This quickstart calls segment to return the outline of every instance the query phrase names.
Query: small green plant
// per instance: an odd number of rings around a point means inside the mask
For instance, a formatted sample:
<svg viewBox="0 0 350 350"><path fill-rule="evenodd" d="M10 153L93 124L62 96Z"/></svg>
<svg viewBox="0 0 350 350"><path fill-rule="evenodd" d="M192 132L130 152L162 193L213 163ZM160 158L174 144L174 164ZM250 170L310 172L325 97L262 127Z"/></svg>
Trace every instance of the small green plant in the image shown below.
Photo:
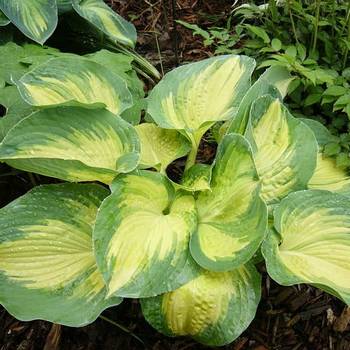
<svg viewBox="0 0 350 350"><path fill-rule="evenodd" d="M0 160L15 168L71 182L38 186L0 210L0 302L11 314L22 320L43 319L70 326L80 326L93 322L104 309L122 302L122 298L140 298L144 316L153 327L170 337L187 335L204 344L223 345L236 339L253 319L260 299L261 278L252 260L261 249L270 276L282 285L306 283L319 287L350 304L349 272L350 268L350 209L349 200L350 178L322 151L330 136L324 127L315 121L295 119L281 102L292 77L281 67L270 67L252 86L250 80L256 63L247 56L225 55L182 66L168 73L149 94L146 109L150 122L133 126L123 119L125 111L133 107L134 96L126 78L111 62L120 60L116 54L104 52L85 57L54 52L55 57L33 66L21 76L12 80L22 102L34 110L8 128L0 146ZM223 122L216 158L212 165L197 164L195 157L204 132ZM169 164L186 155L187 160L182 180L177 183L169 179L166 172Z"/></svg>

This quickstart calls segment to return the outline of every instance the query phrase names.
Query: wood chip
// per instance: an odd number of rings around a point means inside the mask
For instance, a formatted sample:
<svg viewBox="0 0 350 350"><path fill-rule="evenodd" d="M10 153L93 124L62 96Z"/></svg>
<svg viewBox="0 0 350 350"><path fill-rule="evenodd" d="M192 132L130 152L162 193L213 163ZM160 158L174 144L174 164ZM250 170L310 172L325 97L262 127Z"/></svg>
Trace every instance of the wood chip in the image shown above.
<svg viewBox="0 0 350 350"><path fill-rule="evenodd" d="M333 329L337 332L343 332L347 329L350 322L350 307L345 307L342 313L336 320L334 324Z"/></svg>

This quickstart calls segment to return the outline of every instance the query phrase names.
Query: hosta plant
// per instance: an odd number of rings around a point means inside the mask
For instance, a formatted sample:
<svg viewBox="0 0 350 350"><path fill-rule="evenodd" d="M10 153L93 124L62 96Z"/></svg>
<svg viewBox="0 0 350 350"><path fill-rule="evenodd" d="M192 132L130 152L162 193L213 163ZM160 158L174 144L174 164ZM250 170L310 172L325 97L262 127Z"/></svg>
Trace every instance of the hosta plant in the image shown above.
<svg viewBox="0 0 350 350"><path fill-rule="evenodd" d="M101 50L97 52L83 56L60 52L56 49L50 47L27 44L20 46L12 42L0 47L0 104L6 107L6 115L0 121L0 139L2 140L10 128L20 120L37 110L42 109L41 102L45 105L43 91L37 95L25 97L26 86L30 83L33 90L35 85L40 84L39 77L44 80L47 69L53 77L57 76L57 71L65 70L58 79L63 78L73 66L79 65L79 69L73 74L81 74L85 72L85 76L75 76L77 87L74 93L62 90L59 98L56 94L57 104L74 100L82 103L86 102L104 105L104 101L108 104L107 109L118 114L127 121L133 124L139 124L141 116L141 111L145 103L144 98L144 86L142 82L137 76L132 66L132 58L120 53L116 54L106 50ZM22 84L24 100L22 98L16 84ZM99 84L99 88L95 85L91 87L92 79L96 79L94 84ZM32 72L35 72L35 80L33 77ZM30 104L25 101L31 99ZM36 102L35 98L41 100ZM114 88L109 89L110 85ZM55 102L51 101L49 105Z"/></svg>
<svg viewBox="0 0 350 350"><path fill-rule="evenodd" d="M44 44L53 34L58 25L59 15L70 13L74 13L79 16L84 20L98 33L103 37L104 45L109 47L110 49L120 51L127 54L134 59L138 66L146 73L158 79L160 74L149 62L134 51L137 39L137 33L134 25L126 20L109 7L103 0L0 0L0 27L7 26L10 22L28 38L40 44ZM71 21L74 21L73 16Z"/></svg>
<svg viewBox="0 0 350 350"><path fill-rule="evenodd" d="M215 346L229 343L239 336L253 319L260 299L261 278L254 264L261 252L270 276L281 285L308 283L332 294L350 305L350 206L349 198L350 178L323 155L323 146L330 135L323 126L312 120L300 120L292 116L282 101L291 77L281 68L269 68L252 86L250 80L255 64L254 60L244 56L229 55L212 58L180 67L167 74L147 97L147 122L134 126L122 119L124 111L133 104L133 95L124 79L111 66L108 74L102 65L87 57L56 57L35 67L14 81L22 100L34 110L8 129L0 145L0 160L15 168L71 182L39 186L0 210L0 302L11 314L22 320L43 319L70 326L80 326L92 322L105 308L121 303L123 298L139 298L145 318L156 329L169 336L189 336L202 343ZM221 124L217 153L212 165L196 163L196 154L204 132ZM169 164L186 155L187 159L182 180L176 182L168 177Z"/></svg>
<svg viewBox="0 0 350 350"><path fill-rule="evenodd" d="M108 7L103 0L4 0L0 0L1 20L1 25L6 25L11 22L25 35L38 43L43 44L52 34L56 28L59 14L69 11L76 11L78 14L100 30L116 41L130 47L134 47L136 42L137 33L135 27Z"/></svg>

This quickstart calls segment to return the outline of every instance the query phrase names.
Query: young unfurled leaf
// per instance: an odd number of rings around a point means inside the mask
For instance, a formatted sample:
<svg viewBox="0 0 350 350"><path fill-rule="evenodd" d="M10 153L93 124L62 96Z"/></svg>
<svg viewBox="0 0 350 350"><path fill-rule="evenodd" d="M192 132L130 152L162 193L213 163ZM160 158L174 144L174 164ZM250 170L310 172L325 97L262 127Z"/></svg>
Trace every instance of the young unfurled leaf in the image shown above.
<svg viewBox="0 0 350 350"><path fill-rule="evenodd" d="M258 173L262 180L262 188L261 195L267 204L271 204L276 203L291 192L302 189L306 189L307 185L315 170L318 150L316 139L311 129L302 122L292 116L284 106L279 99L276 99L269 96L265 96L257 100L252 106L250 114L250 122L248 126L246 134L253 148L255 162Z"/></svg>
<svg viewBox="0 0 350 350"><path fill-rule="evenodd" d="M103 0L72 0L73 7L77 13L88 21L108 36L118 42L134 48L136 43L137 35L134 25L127 21L116 13L108 6L107 6Z"/></svg>
<svg viewBox="0 0 350 350"><path fill-rule="evenodd" d="M98 214L94 231L94 247L99 268L103 275L107 285L109 295L132 297L148 297L153 296L176 289L194 277L191 266L187 266L191 260L188 247L190 236L197 227L197 216L194 199L191 195L179 193L175 194L172 186L165 176L158 173L147 171L140 171L135 173L117 177L112 186L112 193L103 203Z"/></svg>
<svg viewBox="0 0 350 350"><path fill-rule="evenodd" d="M36 106L53 106L63 104L74 104L74 102L94 105L101 104L105 106L111 112L119 115L132 105L132 97L128 89L124 80L104 67L97 63L78 56L76 57L54 58L39 66L23 76L16 84L23 98L30 104Z"/></svg>
<svg viewBox="0 0 350 350"><path fill-rule="evenodd" d="M168 336L190 336L200 343L212 346L221 346L231 342L239 336L248 326L254 317L260 299L261 289L261 277L252 265L248 264L229 272L216 273L203 270L199 276L173 292L152 298L141 300L143 314L148 322L159 331Z"/></svg>
<svg viewBox="0 0 350 350"><path fill-rule="evenodd" d="M238 267L250 259L258 248L264 237L267 225L267 211L265 203L259 198L260 184L249 144L243 137L237 134L230 134L225 136L219 147L213 170L210 189L200 193L197 200L198 220L198 228L192 236L190 246L192 255L198 264L209 270L216 271L227 271Z"/></svg>
<svg viewBox="0 0 350 350"><path fill-rule="evenodd" d="M90 184L61 184L37 187L0 210L0 302L12 315L21 320L42 319L71 326L80 326L93 322L104 309L121 302L120 298L106 298L106 289L101 275L97 268L92 247L92 229L95 221L97 210L101 202L109 192L101 186Z"/></svg>
<svg viewBox="0 0 350 350"><path fill-rule="evenodd" d="M202 134L216 121L227 120L233 117L237 111L239 104L250 84L250 77L255 65L254 60L245 56L226 55L207 59L203 61L185 65L175 69L166 75L156 86L152 91L148 99L148 112L156 123L163 128L183 130L197 147Z"/></svg>
<svg viewBox="0 0 350 350"><path fill-rule="evenodd" d="M347 197L326 191L316 190L294 192L283 200L274 212L275 224L275 230L271 230L267 239L264 243L262 251L266 260L268 272L272 278L282 285L290 285L302 283L307 283L318 287L337 296L350 305L350 203Z"/></svg>
<svg viewBox="0 0 350 350"><path fill-rule="evenodd" d="M57 9L56 0L0 0L0 10L2 10L6 16L22 33L31 39L41 44L43 44L51 35L56 28L57 24Z"/></svg>
<svg viewBox="0 0 350 350"><path fill-rule="evenodd" d="M135 127L136 130L140 139L141 149L140 167L145 168L155 168L161 172L164 173L169 164L175 160L184 156L190 151L191 147L190 143L185 137L175 130L163 129L152 123L144 123Z"/></svg>
<svg viewBox="0 0 350 350"><path fill-rule="evenodd" d="M130 172L138 165L140 148L137 133L131 125L104 109L87 109L76 107L58 107L39 111L24 119L9 131L0 146L0 159L16 168L70 181L100 181L106 183L110 183L118 173Z"/></svg>

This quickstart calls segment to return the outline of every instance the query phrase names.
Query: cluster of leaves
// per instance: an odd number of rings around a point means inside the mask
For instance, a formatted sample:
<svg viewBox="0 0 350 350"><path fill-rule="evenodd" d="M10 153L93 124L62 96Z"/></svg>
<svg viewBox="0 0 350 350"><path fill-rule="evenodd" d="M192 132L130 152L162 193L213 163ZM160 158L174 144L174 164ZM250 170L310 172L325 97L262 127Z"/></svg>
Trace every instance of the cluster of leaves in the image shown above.
<svg viewBox="0 0 350 350"><path fill-rule="evenodd" d="M44 44L54 33L58 24L59 17L67 21L71 31L75 30L75 21L79 27L78 32L80 36L78 40L83 41L86 45L87 39L83 36L88 36L90 40L104 44L102 46L114 51L121 52L128 55L133 58L136 67L140 67L142 72L149 77L160 78L159 73L150 63L135 52L134 48L136 44L137 36L136 30L133 24L127 21L115 12L101 0L16 0L10 1L4 0L0 0L0 28L7 26L11 23L18 29L28 38L40 44ZM65 33L66 40L73 33ZM94 42L94 47L98 44Z"/></svg>
<svg viewBox="0 0 350 350"><path fill-rule="evenodd" d="M187 335L204 344L222 345L233 341L249 324L254 317L260 298L261 278L254 265L261 251L271 277L281 284L309 283L331 293L350 305L349 271L350 267L350 179L329 155L337 143L326 128L312 119L295 119L282 103L292 80L287 68L278 65L271 67L251 85L251 76L255 68L255 60L246 56L224 55L180 67L167 74L144 99L143 85L132 68L133 56L103 50L82 56L32 44L19 45L10 42L0 47L0 103L6 110L0 121L0 161L16 169L54 178L63 183L39 186L0 209L0 302L11 314L22 320L43 319L70 326L80 326L92 322L104 309L122 302L122 298L139 298L145 318L159 331L170 336ZM52 8L63 2L33 0L6 2L0 1L0 7L8 18L26 34L45 27L45 12L40 12L49 2ZM112 37L116 22L109 9L96 0L74 1L65 1L67 9L88 8L88 20ZM210 129L217 131L218 151L212 165L197 164L196 155L203 136ZM188 157L182 178L176 183L166 175L169 165L182 157ZM29 22L28 3L32 3L36 21ZM146 111L146 122L141 122L141 112Z"/></svg>
<svg viewBox="0 0 350 350"><path fill-rule="evenodd" d="M25 36L42 45L53 33L57 26L58 20L58 15L73 10L77 12L82 17L110 37L116 41L130 47L134 47L136 42L137 34L134 26L116 13L105 4L103 0L24 0L14 0L10 1L4 0L0 0L0 25L4 26L12 22Z"/></svg>
<svg viewBox="0 0 350 350"><path fill-rule="evenodd" d="M151 91L145 103L141 84L132 70L129 57L103 50L83 57L33 45L18 46L10 42L1 48L0 73L2 103L6 108L6 115L1 120L0 160L14 168L69 182L36 187L0 210L0 303L14 316L23 320L42 319L71 326L80 326L92 322L105 308L121 303L123 298L139 298L145 318L159 331L170 336L187 335L204 344L221 345L233 341L249 324L254 317L260 298L261 278L254 265L254 256L261 251L271 278L282 284L308 283L323 289L350 304L350 287L349 282L350 258L350 178L322 151L331 136L317 121L295 119L281 102L292 78L283 67L271 67L251 86L251 78L256 62L247 56L225 55L182 66L168 73ZM203 135L218 123L222 123L216 157L212 165L196 164L196 154ZM185 155L187 159L182 179L178 184L167 177L168 165ZM145 108L149 122L140 123L140 110Z"/></svg>
<svg viewBox="0 0 350 350"><path fill-rule="evenodd" d="M349 68L350 28L350 6L348 1L326 0L299 1L293 0L280 1L270 0L267 4L248 3L235 8L225 27L204 30L197 26L181 22L185 26L193 30L194 35L199 35L203 37L205 45L210 46L214 49L216 54L245 54L257 59L260 68L272 66L282 66L288 69L295 78L289 89L287 103L296 116L308 116L325 124L335 136L329 146L329 155L336 156L337 166L347 168L350 164L349 152L350 84Z"/></svg>

